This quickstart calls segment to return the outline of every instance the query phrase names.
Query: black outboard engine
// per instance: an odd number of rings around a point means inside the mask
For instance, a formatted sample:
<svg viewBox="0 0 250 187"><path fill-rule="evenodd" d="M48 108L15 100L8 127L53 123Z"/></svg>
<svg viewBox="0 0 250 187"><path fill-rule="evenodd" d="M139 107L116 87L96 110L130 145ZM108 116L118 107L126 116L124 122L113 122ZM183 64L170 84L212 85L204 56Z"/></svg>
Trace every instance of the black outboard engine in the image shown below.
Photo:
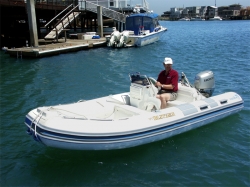
<svg viewBox="0 0 250 187"><path fill-rule="evenodd" d="M214 75L212 71L203 71L196 75L195 80L195 81L194 85L197 90L204 96L208 98L209 97L212 95L215 88L215 86Z"/></svg>

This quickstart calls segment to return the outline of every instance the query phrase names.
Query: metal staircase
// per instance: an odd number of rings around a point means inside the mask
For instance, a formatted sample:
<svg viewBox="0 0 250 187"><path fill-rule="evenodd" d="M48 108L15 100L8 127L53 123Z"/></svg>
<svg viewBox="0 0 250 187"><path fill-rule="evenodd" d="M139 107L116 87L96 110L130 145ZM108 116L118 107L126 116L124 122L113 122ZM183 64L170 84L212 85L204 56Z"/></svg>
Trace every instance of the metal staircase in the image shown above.
<svg viewBox="0 0 250 187"><path fill-rule="evenodd" d="M65 31L66 27L77 17L81 14L80 10L81 11L85 10L97 13L97 8L99 5L86 1L78 1L79 4L78 5L74 7L74 5L72 4L70 5L61 12L45 25L46 29L50 25L57 19L59 18L59 16L68 11L65 16L64 16L54 25L52 30L44 37L44 39L49 40L59 39L58 38L59 34L63 31ZM119 22L125 23L126 19L126 15L110 9L105 7L102 7L102 15L115 20ZM79 8L79 9L77 12L76 9ZM70 9L71 7L71 11Z"/></svg>
<svg viewBox="0 0 250 187"><path fill-rule="evenodd" d="M102 7L102 15L115 20L120 22L125 23L126 19L126 15L110 9L105 7ZM97 6L99 6L99 5L86 1L79 1L79 10L87 10L92 12L97 13Z"/></svg>
<svg viewBox="0 0 250 187"><path fill-rule="evenodd" d="M54 27L44 38L44 39L48 40L52 40L58 38L59 35L73 20L81 14L81 12L76 12L75 10L80 6L78 5L74 7L73 4L71 4L49 22L44 26L47 27L63 13L67 11L68 9L73 8L68 12L56 23Z"/></svg>

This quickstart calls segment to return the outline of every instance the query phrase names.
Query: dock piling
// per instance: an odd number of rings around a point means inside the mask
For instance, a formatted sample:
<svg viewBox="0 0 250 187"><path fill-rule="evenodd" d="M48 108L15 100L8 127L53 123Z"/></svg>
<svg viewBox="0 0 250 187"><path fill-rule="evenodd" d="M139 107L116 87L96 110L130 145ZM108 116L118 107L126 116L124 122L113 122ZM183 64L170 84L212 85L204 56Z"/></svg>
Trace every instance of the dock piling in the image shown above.
<svg viewBox="0 0 250 187"><path fill-rule="evenodd" d="M33 46L37 47L38 45L38 40L37 27L36 16L35 5L34 0L27 0L27 5L28 19L30 34L30 45Z"/></svg>

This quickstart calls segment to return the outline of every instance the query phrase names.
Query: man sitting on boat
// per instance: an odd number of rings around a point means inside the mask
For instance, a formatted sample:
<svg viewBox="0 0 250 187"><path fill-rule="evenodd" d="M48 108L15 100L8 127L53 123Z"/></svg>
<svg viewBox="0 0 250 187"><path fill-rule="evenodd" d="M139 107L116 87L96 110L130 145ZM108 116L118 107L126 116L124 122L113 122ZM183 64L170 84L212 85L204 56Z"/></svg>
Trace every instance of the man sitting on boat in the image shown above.
<svg viewBox="0 0 250 187"><path fill-rule="evenodd" d="M177 98L178 84L178 73L176 70L172 69L172 66L173 62L171 58L166 57L164 60L163 64L165 68L165 70L161 71L158 76L157 82L156 83L156 87L160 88L159 89L159 92L158 92L156 97L160 99L161 101L161 109L163 109L167 107L167 102L170 101L174 100Z"/></svg>

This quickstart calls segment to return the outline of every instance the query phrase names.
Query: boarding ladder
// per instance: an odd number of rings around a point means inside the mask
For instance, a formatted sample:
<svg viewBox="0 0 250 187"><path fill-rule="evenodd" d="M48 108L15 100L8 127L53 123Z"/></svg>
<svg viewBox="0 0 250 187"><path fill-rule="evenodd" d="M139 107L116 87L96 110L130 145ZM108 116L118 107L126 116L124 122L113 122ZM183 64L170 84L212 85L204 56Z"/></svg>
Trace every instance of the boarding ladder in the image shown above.
<svg viewBox="0 0 250 187"><path fill-rule="evenodd" d="M102 15L109 18L113 19L119 22L125 23L126 21L126 15L113 10L102 6ZM97 13L97 8L99 5L86 1L78 1L79 3L79 10L86 10L92 12Z"/></svg>
<svg viewBox="0 0 250 187"><path fill-rule="evenodd" d="M55 25L53 29L46 35L44 39L50 40L57 39L58 39L59 34L66 29L66 28L75 18L79 16L81 12L74 11L80 6L78 5L74 7L73 4L71 4L61 12L45 25L45 27L47 27L54 21L62 14L69 10L71 7L71 10L64 15Z"/></svg>

